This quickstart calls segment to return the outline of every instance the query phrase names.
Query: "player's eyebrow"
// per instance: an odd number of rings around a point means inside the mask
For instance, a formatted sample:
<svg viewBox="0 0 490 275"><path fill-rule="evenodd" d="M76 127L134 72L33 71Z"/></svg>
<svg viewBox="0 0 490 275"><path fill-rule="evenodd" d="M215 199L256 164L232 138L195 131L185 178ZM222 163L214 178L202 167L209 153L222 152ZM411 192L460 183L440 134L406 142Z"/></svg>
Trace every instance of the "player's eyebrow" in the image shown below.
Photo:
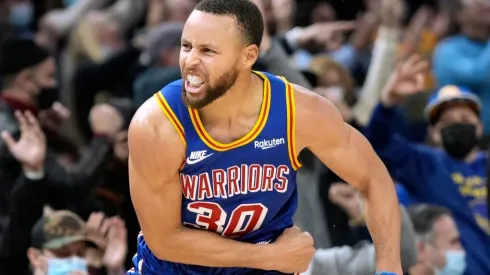
<svg viewBox="0 0 490 275"><path fill-rule="evenodd" d="M198 44L197 47L202 48L209 48L216 49L217 47L217 46L211 43L204 43L202 44ZM193 44L187 40L183 38L181 40L181 44Z"/></svg>

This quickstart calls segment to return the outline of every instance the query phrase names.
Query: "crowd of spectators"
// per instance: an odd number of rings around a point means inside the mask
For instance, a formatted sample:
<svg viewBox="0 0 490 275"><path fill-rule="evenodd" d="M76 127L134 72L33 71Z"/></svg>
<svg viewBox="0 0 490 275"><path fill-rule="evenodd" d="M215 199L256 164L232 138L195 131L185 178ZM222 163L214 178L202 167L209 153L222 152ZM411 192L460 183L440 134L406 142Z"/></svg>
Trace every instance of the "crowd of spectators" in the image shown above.
<svg viewBox="0 0 490 275"><path fill-rule="evenodd" d="M0 259L0 274L33 274L122 275L132 266L131 259L135 252L139 227L129 194L127 128L136 109L162 87L180 77L178 61L183 24L199 0L0 0ZM254 68L282 76L327 98L337 107L345 121L364 134L385 163L395 183L402 215L402 263L405 274L413 275L490 275L490 232L487 176L490 169L487 152L490 135L490 2L483 0L375 0L344 1L324 0L253 0L261 9L266 25L259 59ZM313 235L317 251L306 274L325 274L359 275L375 273L375 252L364 222L363 205L358 192L317 160L308 150L299 154L304 167L298 172L299 205L294 222Z"/></svg>

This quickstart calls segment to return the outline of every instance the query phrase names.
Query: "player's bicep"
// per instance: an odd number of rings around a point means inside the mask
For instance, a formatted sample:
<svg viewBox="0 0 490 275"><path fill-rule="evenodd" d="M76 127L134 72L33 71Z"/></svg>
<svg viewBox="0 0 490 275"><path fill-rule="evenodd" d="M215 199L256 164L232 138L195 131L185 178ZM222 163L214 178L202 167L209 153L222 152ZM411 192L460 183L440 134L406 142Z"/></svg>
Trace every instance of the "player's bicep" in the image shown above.
<svg viewBox="0 0 490 275"><path fill-rule="evenodd" d="M355 129L343 121L342 117L336 108L327 100L320 96L308 94L302 96L298 96L297 104L298 114L298 136L304 146L308 148L330 169L347 182L362 190L366 187L365 185L377 169L384 169L384 167L365 137Z"/></svg>
<svg viewBox="0 0 490 275"><path fill-rule="evenodd" d="M317 155L320 160L345 181L355 186L362 191L366 189L369 182L374 176L386 173L384 166L365 137L355 129L345 123L343 131L331 131L333 136L336 132L341 140L335 141L330 144L325 144L317 143L312 146L312 151ZM323 135L328 134L323 132Z"/></svg>
<svg viewBox="0 0 490 275"><path fill-rule="evenodd" d="M172 231L181 226L181 191L178 171L183 159L184 150L182 142L164 115L159 113L150 113L146 110L137 113L133 119L129 129L128 143L129 147L129 173L131 198L146 241L150 246L161 241L172 234Z"/></svg>

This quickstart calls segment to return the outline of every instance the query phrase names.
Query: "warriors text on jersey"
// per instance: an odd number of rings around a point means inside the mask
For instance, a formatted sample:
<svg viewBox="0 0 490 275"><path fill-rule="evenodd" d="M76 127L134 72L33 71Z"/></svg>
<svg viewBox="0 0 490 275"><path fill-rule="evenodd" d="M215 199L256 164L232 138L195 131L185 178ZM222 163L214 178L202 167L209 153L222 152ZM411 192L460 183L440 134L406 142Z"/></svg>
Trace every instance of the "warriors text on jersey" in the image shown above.
<svg viewBox="0 0 490 275"><path fill-rule="evenodd" d="M211 231L224 237L244 242L260 244L273 242L285 229L293 225L292 219L297 207L296 171L300 166L295 148L295 109L293 88L286 80L267 73L253 72L263 79L263 101L257 121L248 134L233 142L225 144L216 141L206 132L197 110L186 107L182 100L182 80L169 84L154 96L167 118L175 128L186 148L186 157L180 171L182 195L182 221L185 226L198 229ZM156 275L189 275L200 274L209 275L278 274L282 273L241 268L214 268L180 264L157 259L146 245L143 233L138 238L138 251L134 258L135 267L127 274Z"/></svg>

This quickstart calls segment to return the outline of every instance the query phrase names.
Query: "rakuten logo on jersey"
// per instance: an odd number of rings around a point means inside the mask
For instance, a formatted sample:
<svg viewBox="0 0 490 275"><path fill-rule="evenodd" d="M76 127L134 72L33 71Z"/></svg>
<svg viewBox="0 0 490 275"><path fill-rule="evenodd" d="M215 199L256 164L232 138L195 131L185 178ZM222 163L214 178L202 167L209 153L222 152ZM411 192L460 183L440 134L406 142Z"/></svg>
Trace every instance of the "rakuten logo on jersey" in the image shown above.
<svg viewBox="0 0 490 275"><path fill-rule="evenodd" d="M266 140L265 139L261 141L254 141L254 146L255 148L259 148L263 150L274 148L274 147L285 144L285 139L283 138L276 138L272 139Z"/></svg>

